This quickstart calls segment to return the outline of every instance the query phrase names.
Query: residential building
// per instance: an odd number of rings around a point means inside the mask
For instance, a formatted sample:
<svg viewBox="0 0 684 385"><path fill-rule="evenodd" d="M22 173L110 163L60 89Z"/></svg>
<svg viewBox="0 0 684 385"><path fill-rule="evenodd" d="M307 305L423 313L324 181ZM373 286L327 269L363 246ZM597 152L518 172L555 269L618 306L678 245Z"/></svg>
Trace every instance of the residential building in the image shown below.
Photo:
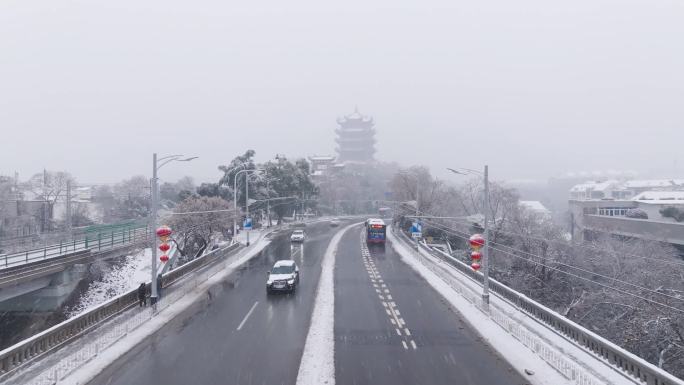
<svg viewBox="0 0 684 385"><path fill-rule="evenodd" d="M684 212L684 183L680 180L644 180L619 182L615 180L601 182L588 182L574 186L570 191L569 204L572 236L576 239L587 239L598 233L606 233L669 243L679 247L684 247L684 220L675 213Z"/></svg>

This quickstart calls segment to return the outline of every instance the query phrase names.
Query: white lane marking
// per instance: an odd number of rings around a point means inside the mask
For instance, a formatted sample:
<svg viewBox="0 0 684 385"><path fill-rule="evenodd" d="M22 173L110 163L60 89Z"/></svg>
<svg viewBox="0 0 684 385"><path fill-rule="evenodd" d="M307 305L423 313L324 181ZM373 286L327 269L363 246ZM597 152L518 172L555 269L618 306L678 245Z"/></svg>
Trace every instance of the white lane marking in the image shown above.
<svg viewBox="0 0 684 385"><path fill-rule="evenodd" d="M256 301L251 308L237 328L237 329L235 330L240 331L252 313L258 304L258 301Z"/></svg>
<svg viewBox="0 0 684 385"><path fill-rule="evenodd" d="M406 327L406 323L400 316L400 312L397 305L394 301L388 286L384 282L376 265L372 258L366 258L366 254L370 257L370 253L364 241L363 232L361 235L361 246L364 264L370 280L377 293L386 312L389 317L391 323L395 328L397 335L401 337L405 351L409 349L409 339L402 336L402 328L407 336L411 336L410 330ZM417 350L417 345L414 340L410 340L410 345L413 350ZM379 293L384 293L384 296Z"/></svg>

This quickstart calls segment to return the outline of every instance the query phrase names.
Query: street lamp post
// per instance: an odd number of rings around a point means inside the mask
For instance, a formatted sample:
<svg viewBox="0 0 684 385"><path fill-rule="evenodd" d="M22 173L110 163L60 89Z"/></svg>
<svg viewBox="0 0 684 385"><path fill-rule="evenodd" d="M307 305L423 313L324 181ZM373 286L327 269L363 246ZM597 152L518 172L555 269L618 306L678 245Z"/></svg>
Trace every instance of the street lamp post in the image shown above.
<svg viewBox="0 0 684 385"><path fill-rule="evenodd" d="M235 211L234 226L233 225L234 232L234 236L238 235L237 234L237 219L238 215L237 194L237 183L238 177L241 173L245 173L261 171L257 169L244 169L246 170L241 170L236 173L234 179L234 206ZM250 216L249 215L249 205L248 198L249 200L248 191L248 175L245 178L246 202L246 217ZM247 244L249 247L249 230L247 233Z"/></svg>
<svg viewBox="0 0 684 385"><path fill-rule="evenodd" d="M482 175L484 180L484 197L483 201L484 221L484 245L482 255L483 283L483 291L482 296L483 302L487 307L489 304L489 213L490 205L489 188L488 165L485 165L483 173L479 171L467 169L461 169L457 170L450 168L446 168L451 172L462 175L475 174Z"/></svg>
<svg viewBox="0 0 684 385"><path fill-rule="evenodd" d="M249 182L249 174L245 174L245 184L246 204L245 211L246 215L245 220L248 221L249 219L249 192L248 188ZM249 239L251 228L251 222L250 224L250 230L246 230L246 245L249 246L250 244L250 239Z"/></svg>
<svg viewBox="0 0 684 385"><path fill-rule="evenodd" d="M151 183L151 207L150 224L151 250L151 291L150 302L152 305L156 304L158 296L157 287L157 238L156 234L157 222L157 215L159 200L158 194L159 190L158 181L158 170L165 165L173 161L182 161L184 162L196 159L198 157L190 157L181 159L183 155L172 155L160 158L157 157L157 153L153 153L153 175ZM163 163L159 164L160 160Z"/></svg>

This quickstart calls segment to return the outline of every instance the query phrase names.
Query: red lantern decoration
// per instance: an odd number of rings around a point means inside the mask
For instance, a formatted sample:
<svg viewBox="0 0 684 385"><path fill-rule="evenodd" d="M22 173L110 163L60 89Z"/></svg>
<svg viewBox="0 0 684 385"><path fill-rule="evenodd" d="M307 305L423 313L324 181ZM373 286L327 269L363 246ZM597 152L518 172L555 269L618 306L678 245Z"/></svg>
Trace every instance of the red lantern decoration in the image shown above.
<svg viewBox="0 0 684 385"><path fill-rule="evenodd" d="M479 250L485 244L485 240L481 234L474 234L469 238L469 242L471 247L476 250Z"/></svg>
<svg viewBox="0 0 684 385"><path fill-rule="evenodd" d="M164 253L165 253L170 250L170 245L166 243L161 243L163 244L159 245L159 249Z"/></svg>
<svg viewBox="0 0 684 385"><path fill-rule="evenodd" d="M165 236L169 237L172 233L172 232L171 228L165 225L161 226L156 230L157 237L158 236L160 237Z"/></svg>
<svg viewBox="0 0 684 385"><path fill-rule="evenodd" d="M481 265L477 262L473 262L471 265L472 269L476 271L480 269L481 267Z"/></svg>
<svg viewBox="0 0 684 385"><path fill-rule="evenodd" d="M163 243L167 242L172 232L171 228L165 225L163 225L156 230L157 235L161 241Z"/></svg>
<svg viewBox="0 0 684 385"><path fill-rule="evenodd" d="M160 256L160 260L162 263L166 263L169 259L168 255L164 254L165 255Z"/></svg>
<svg viewBox="0 0 684 385"><path fill-rule="evenodd" d="M482 254L478 251L473 251L471 254L471 258L475 261L481 260L482 256Z"/></svg>

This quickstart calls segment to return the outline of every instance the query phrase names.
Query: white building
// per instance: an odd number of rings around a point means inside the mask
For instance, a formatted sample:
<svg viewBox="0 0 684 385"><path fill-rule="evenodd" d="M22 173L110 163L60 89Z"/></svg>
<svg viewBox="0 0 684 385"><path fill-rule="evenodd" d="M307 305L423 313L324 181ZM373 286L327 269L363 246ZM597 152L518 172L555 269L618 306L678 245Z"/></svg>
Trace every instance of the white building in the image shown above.
<svg viewBox="0 0 684 385"><path fill-rule="evenodd" d="M607 199L622 200L629 199L641 193L648 191L684 191L684 179L665 179L633 180L621 181L613 179L602 181L592 181L578 184L572 187L570 191L570 200L586 200Z"/></svg>
<svg viewBox="0 0 684 385"><path fill-rule="evenodd" d="M551 219L551 211L546 208L541 202L537 201L528 201L522 200L518 202L520 206L529 211L540 216L541 217Z"/></svg>
<svg viewBox="0 0 684 385"><path fill-rule="evenodd" d="M576 185L571 189L569 202L572 233L574 237L585 238L593 233L607 232L618 235L653 240L684 246L684 223L676 220L671 213L684 212L684 180L670 179L661 180L636 180L621 182L614 180L602 182L589 182Z"/></svg>

